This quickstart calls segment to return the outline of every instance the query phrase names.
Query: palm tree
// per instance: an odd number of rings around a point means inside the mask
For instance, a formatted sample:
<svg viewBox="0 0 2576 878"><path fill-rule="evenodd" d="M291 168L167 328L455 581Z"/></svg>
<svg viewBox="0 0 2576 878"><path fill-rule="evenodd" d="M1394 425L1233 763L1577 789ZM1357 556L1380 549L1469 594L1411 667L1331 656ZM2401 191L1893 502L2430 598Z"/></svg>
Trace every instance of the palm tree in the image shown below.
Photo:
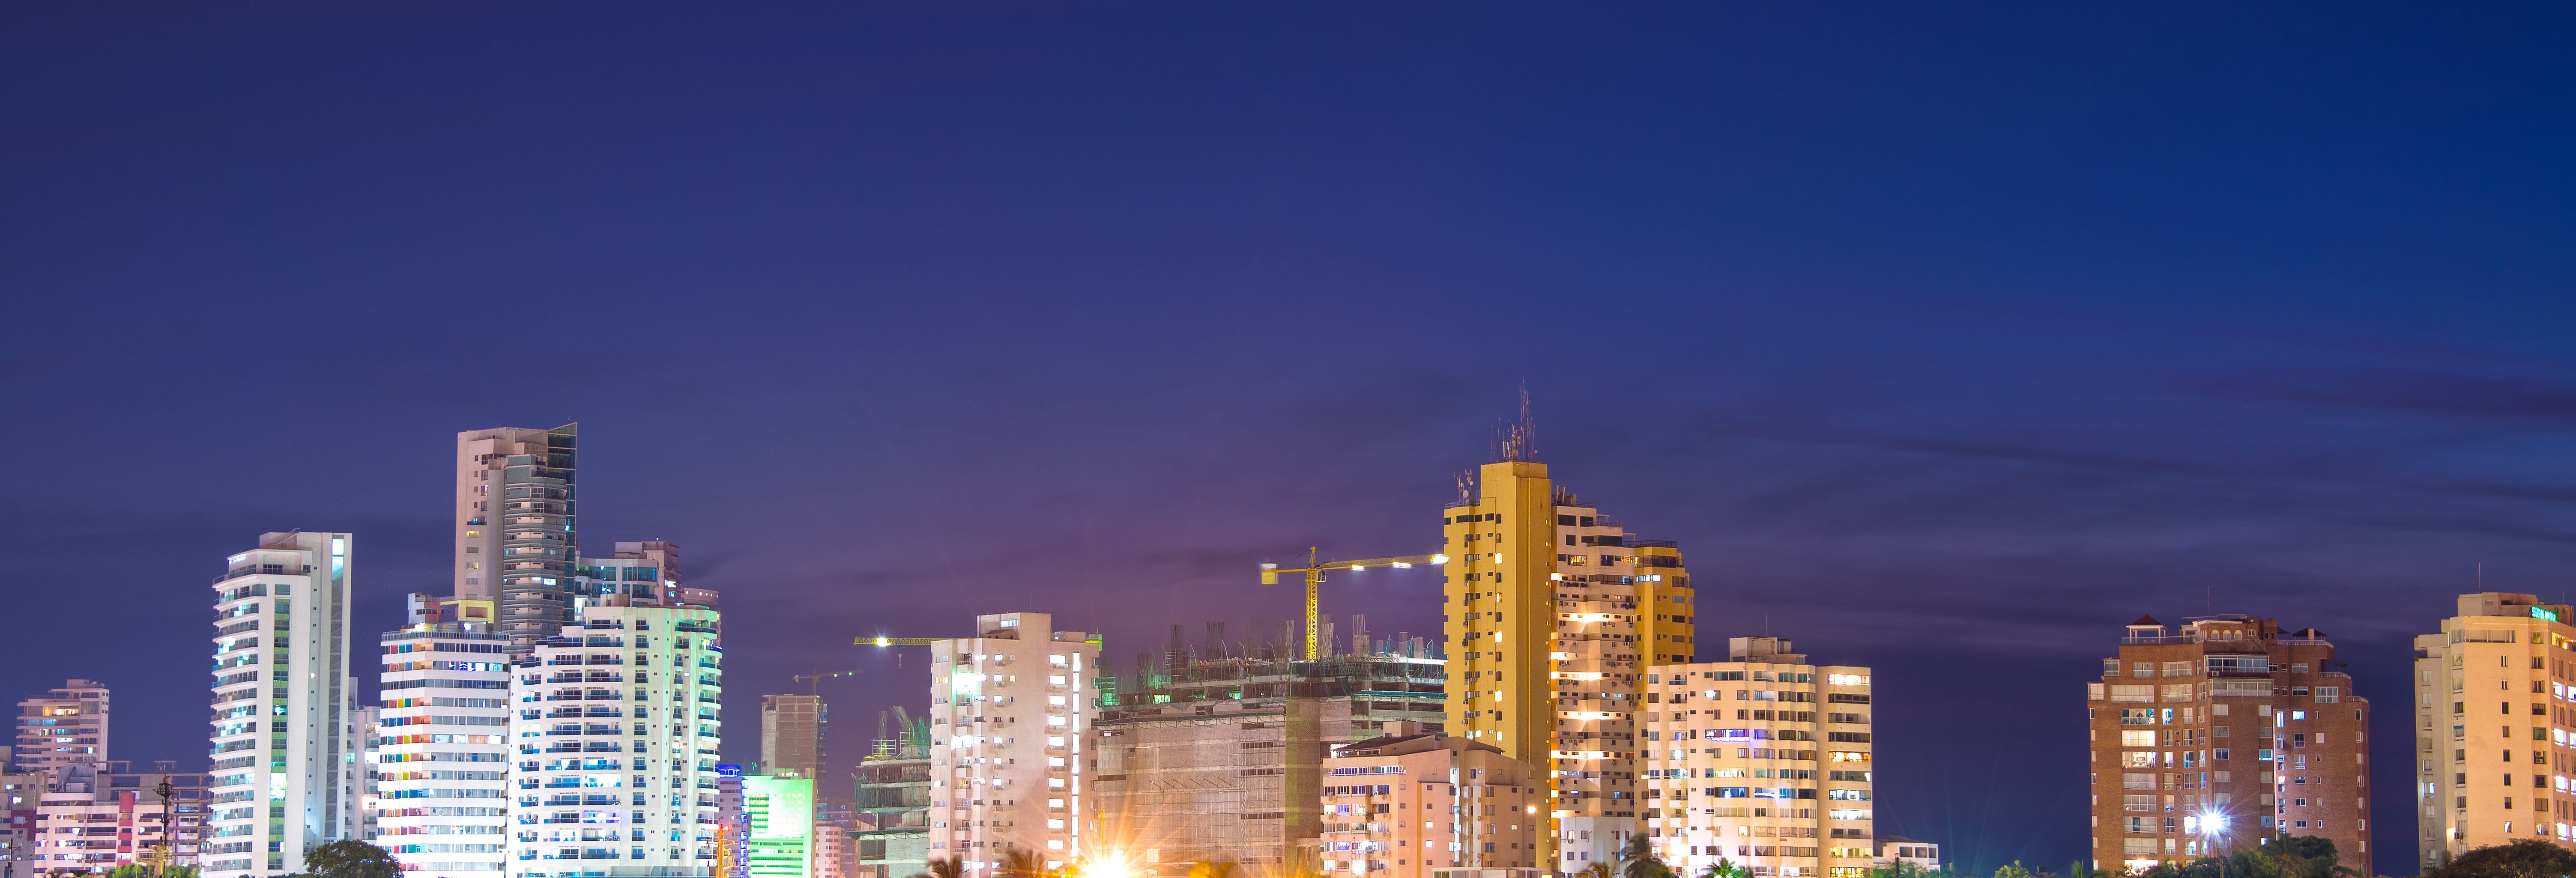
<svg viewBox="0 0 2576 878"><path fill-rule="evenodd" d="M1715 863L1704 868L1698 878L1742 878L1745 872L1743 867L1734 863L1729 859L1722 857Z"/></svg>
<svg viewBox="0 0 2576 878"><path fill-rule="evenodd" d="M953 854L944 858L932 858L927 863L927 872L917 873L909 878L963 878L963 867L960 857Z"/></svg>
<svg viewBox="0 0 2576 878"><path fill-rule="evenodd" d="M1034 852L1026 848L1013 847L1006 850L998 871L998 878L1046 878L1047 872L1043 860Z"/></svg>
<svg viewBox="0 0 2576 878"><path fill-rule="evenodd" d="M1618 878L1618 872L1606 862L1594 862L1576 874L1581 878Z"/></svg>
<svg viewBox="0 0 2576 878"><path fill-rule="evenodd" d="M1672 872L1655 854L1650 844L1642 834L1630 834L1619 855L1624 864L1620 871L1620 878L1664 878Z"/></svg>
<svg viewBox="0 0 2576 878"><path fill-rule="evenodd" d="M1193 864L1189 871L1189 878L1235 878L1240 864L1231 859L1216 859Z"/></svg>

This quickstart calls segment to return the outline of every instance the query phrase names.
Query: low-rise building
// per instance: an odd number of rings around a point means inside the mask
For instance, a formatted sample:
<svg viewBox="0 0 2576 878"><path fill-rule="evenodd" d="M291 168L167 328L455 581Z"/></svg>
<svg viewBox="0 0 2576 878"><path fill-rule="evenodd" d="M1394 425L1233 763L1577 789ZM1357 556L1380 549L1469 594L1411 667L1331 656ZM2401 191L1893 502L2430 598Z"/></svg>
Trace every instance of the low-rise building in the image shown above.
<svg viewBox="0 0 2576 878"><path fill-rule="evenodd" d="M57 767L36 806L32 871L57 876L104 874L120 866L150 865L168 844L170 865L196 864L206 815L209 774L175 771L175 761L160 761L148 772L135 772L125 760L95 764L77 763ZM162 796L164 782L169 785L167 799Z"/></svg>
<svg viewBox="0 0 2576 878"><path fill-rule="evenodd" d="M1873 864L1878 867L1889 867L1901 863L1910 864L1925 871L1940 871L1941 865L1939 846L1934 843L1920 841L1901 836L1878 836L1873 841L1875 853Z"/></svg>
<svg viewBox="0 0 2576 878"><path fill-rule="evenodd" d="M1547 871L1541 841L1550 791L1540 770L1506 756L1498 747L1460 737L1419 731L1399 722L1388 735L1343 745L1324 761L1319 799L1320 831L1313 845L1322 873L1360 875L1386 871L1390 878L1433 878L1433 872L1473 872L1479 878L1533 878Z"/></svg>

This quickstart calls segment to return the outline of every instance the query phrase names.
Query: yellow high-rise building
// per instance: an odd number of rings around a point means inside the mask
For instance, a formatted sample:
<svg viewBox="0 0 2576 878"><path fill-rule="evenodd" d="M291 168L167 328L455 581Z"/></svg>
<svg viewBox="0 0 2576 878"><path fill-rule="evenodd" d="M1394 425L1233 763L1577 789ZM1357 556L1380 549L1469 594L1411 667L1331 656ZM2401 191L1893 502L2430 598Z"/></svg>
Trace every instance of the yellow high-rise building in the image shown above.
<svg viewBox="0 0 2576 878"><path fill-rule="evenodd" d="M1501 461L1482 466L1471 492L1444 511L1444 552L1449 555L1444 624L1450 664L1448 729L1541 769L1551 788L1543 847L1555 871L1574 872L1593 862L1611 862L1626 837L1641 831L1638 706L1643 699L1646 668L1694 660L1695 605L1681 554L1671 542L1637 540L1616 522L1551 483L1546 465L1524 458L1516 442Z"/></svg>

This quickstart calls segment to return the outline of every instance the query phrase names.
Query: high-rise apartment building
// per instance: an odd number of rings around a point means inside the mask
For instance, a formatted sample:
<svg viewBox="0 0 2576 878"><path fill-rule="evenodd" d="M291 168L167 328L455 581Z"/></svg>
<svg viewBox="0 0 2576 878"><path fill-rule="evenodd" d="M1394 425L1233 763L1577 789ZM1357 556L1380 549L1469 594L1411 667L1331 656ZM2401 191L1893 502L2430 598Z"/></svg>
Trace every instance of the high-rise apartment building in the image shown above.
<svg viewBox="0 0 2576 878"><path fill-rule="evenodd" d="M109 689L94 681L71 679L45 696L21 700L12 760L18 772L48 771L75 763L100 764L108 759L109 711Z"/></svg>
<svg viewBox="0 0 2576 878"><path fill-rule="evenodd" d="M1635 761L1641 752L1636 714L1651 667L1693 660L1695 612L1691 582L1674 543L1636 539L1619 524L1550 481L1547 465L1528 459L1523 431L1505 449L1504 460L1482 466L1469 495L1452 503L1443 513L1447 583L1444 601L1449 679L1448 730L1541 768L1552 787L1549 810L1555 822L1542 839L1556 865L1604 860L1643 826Z"/></svg>
<svg viewBox="0 0 2576 878"><path fill-rule="evenodd" d="M419 624L380 635L380 695L373 740L377 844L394 855L409 878L502 878L508 814L512 675L507 638L484 623Z"/></svg>
<svg viewBox="0 0 2576 878"><path fill-rule="evenodd" d="M167 855L167 866L189 866L198 862L208 774L177 771L173 761L160 761L149 772L137 772L125 760L96 763L71 763L55 769L36 809L33 826L34 846L27 850L34 872L55 876L104 874L122 866L148 866ZM169 784L169 798L162 797L163 783Z"/></svg>
<svg viewBox="0 0 2576 878"><path fill-rule="evenodd" d="M1048 613L1010 613L977 616L974 637L932 642L933 808L930 833L932 858L959 857L969 874L991 875L1004 861L1004 852L1016 848L1034 854L1053 868L1082 857L1095 815L1086 808L1085 738L1091 733L1097 705L1087 678L1097 668L1098 641L1080 632L1055 631Z"/></svg>
<svg viewBox="0 0 2576 878"><path fill-rule="evenodd" d="M377 730L383 709L380 705L367 704L352 708L350 725L357 730L356 744L359 757L357 766L358 839L372 843L376 842L379 834L378 771L379 758Z"/></svg>
<svg viewBox="0 0 2576 878"><path fill-rule="evenodd" d="M764 695L762 708L761 747L761 767L769 776L819 779L825 764L823 750L825 726L827 719L826 705L818 695Z"/></svg>
<svg viewBox="0 0 2576 878"><path fill-rule="evenodd" d="M283 874L301 869L304 851L359 833L355 781L360 746L349 716L356 686L346 642L351 626L351 534L290 532L264 534L255 549L229 556L227 571L215 581L211 716L212 810L203 858L206 878Z"/></svg>
<svg viewBox="0 0 2576 878"><path fill-rule="evenodd" d="M2415 637L2414 719L2419 865L2426 870L2445 866L2467 850L2533 838L2576 849L2576 755L2576 654L2576 607L2543 601L2530 594L2483 592L2457 596L2455 616L2442 620L2439 633Z"/></svg>
<svg viewBox="0 0 2576 878"><path fill-rule="evenodd" d="M2176 631L2147 616L2127 626L2116 656L2103 659L2102 679L2087 685L2091 743L2092 869L2136 871L2254 846L2277 834L2328 838L2347 862L2368 862L2368 701L2355 696L2351 678L2340 669L2331 643L2313 629L2284 633L2275 621L2236 614L2191 618Z"/></svg>
<svg viewBox="0 0 2576 878"><path fill-rule="evenodd" d="M814 849L813 840L815 779L764 775L744 775L742 781L745 816L744 853L750 878L811 878L814 874Z"/></svg>
<svg viewBox="0 0 2576 878"><path fill-rule="evenodd" d="M1729 661L1660 666L1649 674L1645 721L1645 804L1651 842L1660 856L1683 874L1697 874L1723 861L1744 868L1749 876L1819 876L1861 878L1874 863L1870 668L1813 665L1784 638L1738 637L1729 639ZM1581 871L1588 850L1568 850L1578 857L1558 863L1560 872Z"/></svg>
<svg viewBox="0 0 2576 878"><path fill-rule="evenodd" d="M1491 745L1417 729L1410 723L1397 721L1387 734L1338 746L1325 762L1318 806L1323 816L1317 851L1324 875L1388 873L1389 878L1415 878L1464 874L1487 878L1531 878L1550 873L1541 859L1540 838L1548 789L1533 766L1510 758Z"/></svg>
<svg viewBox="0 0 2576 878"><path fill-rule="evenodd" d="M550 429L500 428L458 433L453 575L456 617L440 621L491 622L512 638L514 652L524 652L540 639L551 637L574 618L578 551L575 479L577 424Z"/></svg>
<svg viewBox="0 0 2576 878"><path fill-rule="evenodd" d="M510 819L506 865L512 878L702 878L717 866L718 765L722 731L722 659L717 612L710 609L592 605L514 661L512 683Z"/></svg>

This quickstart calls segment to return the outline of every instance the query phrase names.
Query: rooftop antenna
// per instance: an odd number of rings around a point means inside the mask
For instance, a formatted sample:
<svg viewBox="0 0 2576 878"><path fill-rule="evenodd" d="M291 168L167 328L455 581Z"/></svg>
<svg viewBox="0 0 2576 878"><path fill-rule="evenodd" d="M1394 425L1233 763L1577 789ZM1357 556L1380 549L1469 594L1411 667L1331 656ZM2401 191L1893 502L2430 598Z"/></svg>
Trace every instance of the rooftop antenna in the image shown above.
<svg viewBox="0 0 2576 878"><path fill-rule="evenodd" d="M1503 442L1501 459L1508 461L1535 461L1535 428L1531 413L1531 399L1525 383L1520 392L1519 418L1517 423L1510 427Z"/></svg>

